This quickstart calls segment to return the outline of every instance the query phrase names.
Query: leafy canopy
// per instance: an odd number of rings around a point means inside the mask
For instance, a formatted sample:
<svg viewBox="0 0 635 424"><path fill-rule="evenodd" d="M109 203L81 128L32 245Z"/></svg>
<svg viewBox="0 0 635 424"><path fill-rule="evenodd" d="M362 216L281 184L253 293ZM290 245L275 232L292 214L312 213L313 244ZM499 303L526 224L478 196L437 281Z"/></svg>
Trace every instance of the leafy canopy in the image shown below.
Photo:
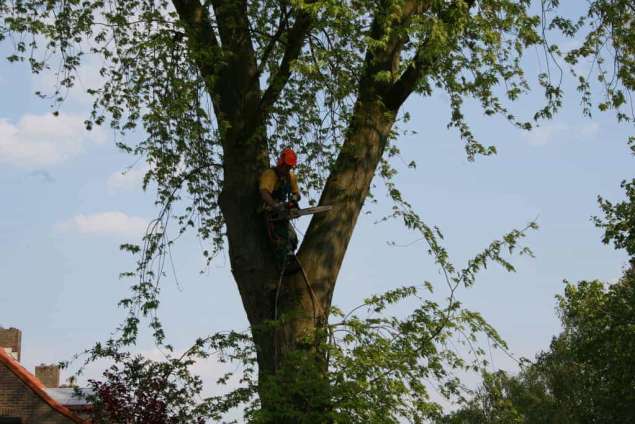
<svg viewBox="0 0 635 424"><path fill-rule="evenodd" d="M227 7L244 8L255 61L254 79L260 88L263 120L270 152L275 152L283 145L292 145L301 155L299 172L306 192L315 200L341 147L367 67L366 53L380 50L396 36L403 47L392 71L377 70L372 79L398 88L415 75L414 91L425 98L435 91L446 92L450 100L449 126L458 129L469 158L495 153L495 147L482 145L474 136L463 112L463 102L471 97L480 103L486 115L501 115L522 128L530 128L532 123L517 118L506 105L530 91L530 82L524 70L524 53L538 47L547 51L548 70L538 76L548 103L536 113L533 119L552 118L562 102L561 79L553 78L551 69L581 62L594 61L588 74L578 76L586 112L592 111L590 79L594 74L605 89L606 97L598 102L599 109L615 108L620 119L630 119L624 109L633 85L633 8L627 0L597 0L590 3L586 13L576 18L561 16L559 0L443 0L409 1L405 0L293 1L254 0L226 2ZM28 62L34 72L53 72L57 77L58 87L43 95L60 104L76 81L78 68L85 63L96 64L102 83L87 90L94 100L93 110L86 122L87 127L108 124L122 135L116 145L143 158L150 166L143 186L156 182L158 204L165 209L147 237L145 265L166 246L165 227L171 216L181 232L194 226L201 238L211 241L204 254L209 257L222 248L224 227L217 200L223 184L223 138L229 125L226 117L220 116L217 97L223 89L223 72L247 72L224 67L237 54L224 44L213 0L204 2L199 16L216 43L193 47L172 2L165 0L99 0L95 1L1 0L0 40L8 37L16 48L9 60ZM285 63L286 46L293 40L293 25L308 17L311 24L296 61ZM547 42L548 31L583 40L580 47L565 52ZM290 66L290 78L280 87L280 67ZM389 166L380 172L389 179L395 174ZM386 153L387 157L399 153L394 143ZM270 105L268 94L280 93ZM202 69L202 62L214 64ZM139 125L144 131L132 133Z"/></svg>
<svg viewBox="0 0 635 424"><path fill-rule="evenodd" d="M122 338L92 350L93 357L114 356L121 345L134 342L140 315L151 316L156 339L162 344L164 336L155 314L159 304L157 283L163 272L163 257L174 240L166 231L174 222L178 235L192 226L209 247L203 254L211 259L223 246L225 227L218 203L228 165L222 144L235 121L224 115L219 103L227 73L252 72L251 84L257 85L257 113L243 119L260 127L270 153L291 144L302 156L300 171L309 199L317 197L342 147L360 91L370 86L389 92L387 106L397 111L412 91L425 98L436 91L446 93L450 101L448 125L463 138L468 158L496 153L494 146L482 145L474 136L462 110L466 99L476 99L486 115L500 115L522 129L530 129L537 120L552 118L562 103L563 91L549 71L537 76L547 103L528 120L517 118L508 105L530 91L531 83L524 70L524 54L535 47L544 48L550 64L573 66L591 58L594 65L588 75L577 76L587 114L593 107L590 78L594 75L603 86L605 97L596 104L600 110L615 109L620 120L631 119L624 109L633 83L633 8L627 0L594 0L580 19L560 17L558 0L474 0L227 1L223 6L241 8L248 25L248 40L256 61L235 69L227 69L238 53L230 48L219 24L224 19L215 1L117 0L0 0L0 38L13 40L15 51L8 59L28 62L34 72L54 72L59 86L50 93L38 93L60 104L77 81L78 68L88 61L98 64L101 84L88 90L95 102L85 125L109 125L119 133L118 147L139 156L150 165L143 187L156 187L160 214L147 233L144 246L124 245L124 249L140 255L133 297L122 302L131 312ZM401 417L415 421L439 415L439 406L430 401L423 382L432 377L445 395L458 395L458 383L449 370L481 366L467 364L449 346L449 336L458 334L469 346L480 333L502 342L478 314L461 309L453 296L456 286L473 284L475 272L491 259L513 269L501 256L501 247L513 247L524 232L512 232L458 272L451 266L435 232L414 213L391 180L395 173L388 159L398 153L399 126L394 129L379 174L386 179L396 214L410 228L421 231L452 289L446 309L425 300L404 320L390 316L348 317L327 326L329 343L322 347L329 355L328 389L335 406L332 412L345 422L397 422ZM245 387L222 398L206 400L203 416L225 412L242 402L255 401L246 413L257 421L258 414L248 350L240 350L240 337L225 339L217 335L199 341L191 352L195 357L207 355L221 344L226 350L234 349L246 368ZM211 43L193 42L174 5L198 4L196 16ZM582 37L582 46L565 53L545 40L547 31L559 31L567 37ZM386 50L395 40L401 49L390 70L374 68L368 57ZM385 305L415 293L409 288L368 300L369 311L382 312ZM309 32L299 41L292 29L309 20ZM288 47L300 41L300 52L296 60L286 61ZM155 367L134 361L130 365L143 372ZM346 329L340 339L334 339L339 323ZM380 417L372 407L379 404L387 409ZM112 370L111 381L119 379L119 370ZM183 375L181 383L198 384ZM280 384L271 384L273 394ZM288 73L286 82L278 77Z"/></svg>
<svg viewBox="0 0 635 424"><path fill-rule="evenodd" d="M558 296L558 309L564 329L560 335L554 337L548 350L538 355L534 363L525 363L522 372L517 376L511 376L502 371L483 374L483 383L472 398L463 408L439 421L445 423L493 424L498 423L559 423L568 424L632 422L635 418L632 406L635 401L634 389L635 380L635 273L629 269L620 281L608 287L599 281L583 281L577 284L567 284L563 295Z"/></svg>
<svg viewBox="0 0 635 424"><path fill-rule="evenodd" d="M274 375L259 380L253 340L249 335L235 332L214 334L198 340L183 354L164 347L165 361L156 362L122 352L122 347L114 341L98 345L88 353L87 362L101 357L114 360L118 363L106 371L102 382L92 382L95 423L107 422L124 417L138 424L152 424L157 415L166 422L194 422L210 419L220 423L242 414L246 422L259 423L290 421L300 423L331 422L346 423L379 423L422 422L441 418L443 410L433 393L452 400L462 399L465 394L459 374L473 372L484 372L488 365L486 352L481 346L486 339L496 348L506 349L505 342L480 314L465 308L457 298L457 291L474 283L477 273L489 264L496 263L512 271L513 267L504 257L506 252L532 253L518 244L528 230L536 227L532 224L522 231L513 231L493 242L461 268L454 268L442 246L431 246L449 290L447 300L437 302L424 298L432 295L432 283L428 282L422 287L402 287L366 299L363 304L347 313L333 308L330 321L323 329L325 337L306 338L307 345L320 341L315 348L327 358L327 374L311 351L299 350L288 358L287 366ZM192 373L192 364L211 360L231 364L230 371L217 381L216 392L226 386L224 393L204 398L201 378ZM295 392L299 398L274 411L261 409L261 396L288 401L285 392ZM274 327L283 324L285 318L267 323ZM327 401L329 409L319 408ZM414 305L406 314L406 305Z"/></svg>
<svg viewBox="0 0 635 424"><path fill-rule="evenodd" d="M143 187L156 187L160 213L148 232L144 246L123 245L124 249L141 254L137 271L142 285L133 287L137 296L150 296L152 289L146 284L161 276L162 257L175 237L166 232L175 225L177 235L191 227L208 243L203 255L210 259L223 247L225 227L218 200L223 186L223 140L231 123L220 111L218 97L223 93L226 73L253 72L253 83L259 87L259 114L243 119L257 121L261 117L270 153L291 144L301 155L299 173L311 203L317 198L339 152L361 89L370 82L361 79L374 64L367 61L367 53L378 52L396 39L402 47L392 70L378 69L370 73L374 83L392 88L396 109L410 93L401 89L415 78L412 90L424 98L436 91L445 92L450 100L448 127L456 128L464 141L468 158L495 153L495 147L483 145L474 137L463 111L464 100L474 98L488 115L501 115L523 129L531 129L532 123L516 117L507 105L531 90L530 78L526 76L524 54L544 47L549 67L537 77L545 93L546 105L535 113L533 120L552 118L562 102L561 80L551 77L552 66L571 65L590 60L595 64L587 75L578 75L586 111L592 107L589 78L595 75L605 88L606 99L598 102L599 109L615 108L620 119L629 119L623 109L633 84L633 10L628 1L595 0L578 19L561 16L559 0L438 0L416 1L400 0L242 1L223 2L226 8L240 8L248 23L248 42L254 54L255 63L244 63L244 69L226 69L237 54L220 29L238 23L225 22L215 2L172 2L165 0L95 1L1 0L0 39L9 38L16 48L9 60L28 62L34 72L53 72L57 77L58 87L43 95L60 104L77 81L77 71L83 63L96 64L102 83L87 90L95 101L86 127L108 124L119 132L118 147L141 157L149 166ZM201 46L191 40L174 6L182 3L195 10L210 43ZM287 48L294 39L294 28L308 18L310 25L296 61L286 62ZM401 198L392 181L396 173L387 159L399 152L397 143L390 144L379 172L387 181L393 201ZM583 39L581 47L563 53L546 39L549 31L560 31L564 37ZM278 77L286 67L290 74L285 83ZM145 304L145 309L155 309L156 299ZM395 141L400 129L395 128L392 134ZM409 119L405 110L401 119Z"/></svg>

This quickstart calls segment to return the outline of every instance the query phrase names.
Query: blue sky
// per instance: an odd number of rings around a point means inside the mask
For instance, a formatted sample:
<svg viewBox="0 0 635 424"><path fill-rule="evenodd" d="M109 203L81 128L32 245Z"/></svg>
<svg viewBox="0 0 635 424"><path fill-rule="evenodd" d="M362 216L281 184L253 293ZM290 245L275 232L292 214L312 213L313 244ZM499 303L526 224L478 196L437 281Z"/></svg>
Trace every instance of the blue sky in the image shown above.
<svg viewBox="0 0 635 424"><path fill-rule="evenodd" d="M506 339L513 355L531 357L548 346L551 337L559 331L554 296L562 291L562 280L599 279L612 282L619 277L627 256L601 244L601 232L592 225L589 217L599 213L596 195L621 200L620 180L632 177L635 161L625 142L632 128L618 125L612 114L598 114L592 119L583 117L573 87L567 86L567 101L561 114L532 133L522 133L500 118L484 118L477 107L468 106L468 115L479 138L486 144L496 144L499 154L468 163L457 133L445 128L449 115L447 98L439 92L428 98L411 98L406 105L413 117L409 127L419 134L402 137L398 142L406 163L413 158L419 166L413 171L401 165L398 181L406 197L427 222L442 228L451 257L458 266L485 247L492 239L537 217L540 228L525 240L537 257L513 259L519 272L510 274L493 267L481 274L475 287L458 292L465 305L482 313ZM115 303L126 295L129 282L117 277L135 264L117 248L121 242L137 240L155 212L152 193L142 193L140 186L143 164L114 148L113 136L107 129L85 133L82 123L90 104L78 88L71 93L57 119L51 116L48 102L37 99L32 93L53 83L50 76L32 76L23 65L12 65L4 61L0 63L0 190L3 206L0 216L0 325L17 327L23 330L23 362L30 370L38 363L64 360L108 335L124 317ZM226 257L221 256L205 270L199 240L186 236L173 252L178 283L172 279L164 281L162 313L170 341L178 348L186 348L196 337L219 330L247 328L247 323ZM406 245L418 238L396 222L374 224L390 206L379 191L379 204L366 208L372 213L361 216L342 269L335 294L335 303L346 309L359 304L365 295L401 285L432 281L443 295L444 285L422 242L405 247L390 247L388 241ZM530 116L536 105L534 97L515 105L515 110ZM504 355L495 355L493 366L514 369L514 363ZM91 65L82 69L84 87L96 81ZM211 365L198 369L210 383L215 367ZM153 351L152 344L142 340L140 351ZM538 69L536 63L528 64L530 71Z"/></svg>

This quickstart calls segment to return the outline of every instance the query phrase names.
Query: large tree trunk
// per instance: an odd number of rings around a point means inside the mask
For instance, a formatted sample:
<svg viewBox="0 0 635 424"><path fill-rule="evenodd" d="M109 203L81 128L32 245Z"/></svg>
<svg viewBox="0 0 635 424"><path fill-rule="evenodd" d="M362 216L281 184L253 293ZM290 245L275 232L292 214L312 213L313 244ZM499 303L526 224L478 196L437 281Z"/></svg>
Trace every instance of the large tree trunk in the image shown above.
<svg viewBox="0 0 635 424"><path fill-rule="evenodd" d="M330 307L335 283L358 217L368 194L371 182L385 149L388 137L395 120L395 113L387 109L380 99L374 99L367 101L361 100L357 103L347 139L335 165L335 170L328 179L319 204L334 206L328 213L316 216L311 222L305 239L298 253L299 258L311 280L321 302L320 308L327 311Z"/></svg>
<svg viewBox="0 0 635 424"><path fill-rule="evenodd" d="M360 79L357 102L344 143L323 191L320 204L334 206L330 212L314 216L297 255L303 271L281 279L266 232L264 217L259 214L258 178L268 165L266 127L268 110L277 99L290 75L292 61L298 57L311 26L311 17L301 10L297 11L293 26L288 28L285 49L277 74L271 76L269 88L261 92L257 64L249 33L245 1L212 1L218 37L214 31L209 12L198 0L173 0L186 31L192 56L208 86L221 133L223 147L224 179L220 205L226 224L231 266L251 327L257 353L261 402L266 423L324 422L320 415L329 409L327 360L317 347L325 336L320 330L327 321L336 280L349 242L400 106L410 93L425 67L425 63L415 62L392 84L376 76L384 71L396 75L405 39L396 30L383 48L367 52L364 73ZM379 12L373 24L371 35L378 40L384 36L386 25L399 24ZM404 3L401 25L422 6L415 0ZM275 318L279 323L270 325Z"/></svg>
<svg viewBox="0 0 635 424"><path fill-rule="evenodd" d="M257 352L263 409L269 423L299 422L298 416L304 417L302 422L324 422L319 417L329 409L327 363L319 345L324 342L324 325L327 321L336 279L356 221L368 192L375 170L384 150L389 132L394 122L394 113L388 110L378 101L363 102L359 100L344 150L335 165L338 171L327 183L320 203L334 206L331 211L313 220L297 257L303 270L283 279L275 266L265 231L264 219L255 212L258 202L258 196L255 190L240 196L235 193L224 198L223 211L226 216L232 268L251 326Z"/></svg>

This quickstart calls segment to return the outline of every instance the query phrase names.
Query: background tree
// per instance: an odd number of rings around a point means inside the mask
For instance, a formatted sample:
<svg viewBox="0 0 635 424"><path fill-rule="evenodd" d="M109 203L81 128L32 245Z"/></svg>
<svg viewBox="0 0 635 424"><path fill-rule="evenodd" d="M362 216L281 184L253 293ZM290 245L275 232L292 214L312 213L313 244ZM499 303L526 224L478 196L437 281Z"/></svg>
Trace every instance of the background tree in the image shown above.
<svg viewBox="0 0 635 424"><path fill-rule="evenodd" d="M467 404L456 411L442 418L438 422L453 424L534 423L547 423L552 422L567 423L576 421L568 421L569 416L556 414L555 403L545 387L540 375L530 367L524 370L517 376L510 375L503 371L491 372L484 372L482 384L475 392Z"/></svg>
<svg viewBox="0 0 635 424"><path fill-rule="evenodd" d="M635 327L635 273L632 237L635 226L633 219L633 184L622 182L627 198L624 202L613 203L600 197L599 202L605 216L601 218L593 217L597 226L604 229L603 241L624 249L629 253L631 265L617 283L607 285L599 281L582 281L576 284L567 283L563 295L557 296L559 313L563 328L562 333L553 338L549 350L539 354L534 363L526 363L518 376L511 376L502 371L484 374L482 385L462 408L438 421L445 423L488 424L508 422L529 423L605 423L630 422L635 420Z"/></svg>
<svg viewBox="0 0 635 424"><path fill-rule="evenodd" d="M604 220L594 216L594 221L598 227L604 229L604 233L603 242L607 244L612 242L617 249L624 249L631 258L631 266L635 268L635 179L629 182L624 181L620 184L625 190L627 198L625 201L613 203L601 197L597 198L604 215Z"/></svg>
<svg viewBox="0 0 635 424"><path fill-rule="evenodd" d="M594 72L606 86L600 109L616 108L619 119L630 119L622 110L632 83L632 9L626 1L594 1L585 17L575 22L557 16L558 0L542 1L542 17L530 12L530 0L494 0L418 1L414 0L300 1L99 0L94 2L33 0L1 1L0 5L4 19L0 34L14 36L16 51L11 60L27 60L35 73L50 69L51 61L59 57L59 89L52 93L55 100L63 101L64 91L75 83L75 71L87 53L101 58L103 84L88 91L96 98L87 127L108 123L123 134L141 124L147 137L133 146L120 139L117 146L143 157L150 166L144 185L156 184L160 214L146 234L144 246L124 245L126 250L139 254L138 281L133 287L133 296L121 303L131 311L118 342L133 343L141 316L149 316L158 343L165 338L157 314L163 257L174 240L166 232L172 222L182 232L193 226L210 247L204 256L212 257L227 242L233 274L247 314L255 344L261 388L283 368L302 376L302 367L287 361L306 351L323 371L313 375L328 380L326 354L318 348L324 340L336 280L356 222L376 174L383 177L395 206L393 217L402 218L407 227L422 231L442 264L444 252L436 248L436 235L411 209L392 182L389 158L397 153L398 122L408 117L400 108L413 92L428 97L435 89L446 92L450 100L450 126L457 129L466 146L468 158L495 153L495 148L477 142L461 110L465 98L476 98L487 115L500 114L522 129L532 125L514 117L502 100L516 101L530 86L521 63L524 49L541 44L555 61L560 49L545 43L543 28L561 29L568 37L588 29L583 46L562 56L570 65L590 56L605 65L607 40L613 52L615 79L601 66ZM313 217L297 255L305 272L280 279L258 211L257 181L273 153L283 145L291 145L301 153L304 188L311 201L335 206L331 212ZM561 104L562 91L546 74L538 76L548 102L533 119L551 118ZM302 403L291 389L284 399L269 399L260 391L264 410L276 411L281 405ZM579 79L588 113L592 104L588 79ZM327 404L301 406L307 411L331 408ZM269 324L276 315L282 318L277 325Z"/></svg>
<svg viewBox="0 0 635 424"><path fill-rule="evenodd" d="M192 401L192 397L199 392L200 380L193 378L187 370L188 361L153 362L140 356L121 355L117 354L113 356L117 362L104 372L103 381L89 380L89 386L92 391L87 397L91 404L91 418L94 423L156 424L191 423L202 424L206 420ZM177 378L179 373L186 384L181 384Z"/></svg>
<svg viewBox="0 0 635 424"><path fill-rule="evenodd" d="M483 384L466 406L440 421L450 423L502 423L506 422L531 423L605 423L630 422L635 419L634 369L635 321L635 281L633 271L629 270L619 282L608 287L598 281L584 281L577 284L567 284L564 295L559 297L559 311L564 329L560 335L554 338L548 351L542 353L517 376L511 376L501 371L484 375Z"/></svg>

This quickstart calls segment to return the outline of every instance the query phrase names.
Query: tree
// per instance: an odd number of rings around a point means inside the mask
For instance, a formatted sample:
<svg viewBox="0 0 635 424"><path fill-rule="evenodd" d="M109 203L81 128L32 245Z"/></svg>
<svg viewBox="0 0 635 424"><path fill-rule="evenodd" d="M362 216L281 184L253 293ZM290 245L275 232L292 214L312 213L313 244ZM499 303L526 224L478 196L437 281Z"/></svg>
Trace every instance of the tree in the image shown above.
<svg viewBox="0 0 635 424"><path fill-rule="evenodd" d="M623 180L621 185L625 190L627 196L627 200L615 204L598 196L598 201L605 216L604 220L594 216L594 221L599 228L603 228L605 232L604 234L603 241L606 245L612 241L616 249L625 249L631 258L631 263L634 268L635 266L635 229L635 179L628 182Z"/></svg>
<svg viewBox="0 0 635 424"><path fill-rule="evenodd" d="M154 362L139 356L115 355L117 362L104 372L104 381L89 380L91 391L87 397L92 408L91 419L95 423L163 424L190 423L203 424L205 420L192 404L192 397L198 392L197 385L200 381L190 380L188 386L175 384L171 376L177 372L186 372L187 362L176 361Z"/></svg>
<svg viewBox="0 0 635 424"><path fill-rule="evenodd" d="M451 424L538 423L570 423L574 424L631 422L635 420L635 324L635 270L633 258L633 232L635 228L633 217L633 183L622 182L628 199L614 204L600 197L598 201L605 216L592 218L597 226L605 230L602 240L605 244L613 243L616 249L625 249L630 257L631 266L617 283L608 285L598 281L582 281L577 284L567 283L563 295L557 296L559 314L563 328L562 333L553 338L549 350L538 354L534 363L524 363L519 375L511 376L502 371L492 373L484 372L482 385L465 405L457 411L442 418L439 422Z"/></svg>
<svg viewBox="0 0 635 424"><path fill-rule="evenodd" d="M635 274L629 269L619 282L608 287L598 281L583 281L577 284L567 284L563 297L559 295L559 311L564 329L562 333L553 339L549 350L538 355L535 362L527 364L518 376L510 376L503 372L485 373L482 386L468 403L458 411L444 418L441 422L478 424L509 423L605 423L632 422L635 418L633 407L635 400L633 389L635 385L635 330Z"/></svg>
<svg viewBox="0 0 635 424"><path fill-rule="evenodd" d="M635 282L633 272L629 270L620 281L607 289L601 282L581 282L577 286L567 285L565 295L559 298L559 307L564 327L563 333L552 342L551 352L538 359L539 366L558 371L550 374L559 379L552 384L554 395L581 423L601 422L606 423L632 421L635 417L632 406L635 402L635 397L632 389L635 384L635 373L633 348L635 344Z"/></svg>
<svg viewBox="0 0 635 424"><path fill-rule="evenodd" d="M530 0L490 0L422 1L414 0L294 1L104 0L89 1L1 0L3 20L0 34L14 36L16 51L10 60L27 60L35 73L50 70L51 54L60 59L58 89L52 93L55 100L63 101L64 91L75 83L75 72L88 53L103 59L103 85L89 90L96 100L86 127L108 123L123 134L141 124L148 137L134 146L118 141L120 148L142 156L150 166L144 185L155 184L161 212L146 236L144 246L124 245L126 250L139 254L138 283L133 286L133 297L122 302L131 312L120 341L130 344L136 337L140 315L153 317L151 325L159 342L165 337L155 313L159 305L158 282L162 273L162 257L174 240L167 236L168 221L175 222L181 232L192 226L211 245L205 256L212 257L227 242L232 269L251 327L262 388L283 369L294 370L289 361L300 353L314 356L321 378L327 378L327 357L318 348L327 336L322 330L328 321L337 277L358 216L370 192L372 177L382 176L395 206L393 217L402 219L407 227L421 231L432 246L438 246L434 231L420 220L392 182L391 156L397 154L398 124L408 118L401 106L413 94L428 96L437 89L450 96L450 127L456 128L465 143L468 158L495 153L495 148L478 143L462 113L464 98L476 98L487 115L500 114L524 130L532 127L509 111L502 99L515 100L531 89L520 60L526 48L542 44L555 61L559 48L547 45L542 31L546 26L570 36L590 27L583 46L562 56L569 64L588 57L603 57L606 37L614 41L616 79L606 79L604 68L596 68L599 79L609 82L601 109L616 108L621 119L629 119L621 110L625 103L625 89L632 88L632 9L627 1L595 0L585 18L575 22L556 16L557 0L542 1L544 20L530 12ZM258 208L257 179L281 145L293 145L302 155L304 166L299 169L307 195L335 208L312 219L297 255L304 272L280 280ZM562 91L546 74L538 76L548 102L533 119L551 118L560 106ZM269 399L261 389L262 408L273 412L295 398L292 389L286 394L288 402ZM579 83L590 112L590 84L584 77ZM305 410L330 409L327 404L307 406ZM445 264L441 249L432 249ZM278 325L269 322L280 317Z"/></svg>
<svg viewBox="0 0 635 424"><path fill-rule="evenodd" d="M236 408L241 407L248 422L260 423L269 422L374 422L378 423L421 422L440 417L442 407L430 397L430 390L435 389L448 399L461 397L463 389L456 373L483 370L487 364L485 351L478 347L479 340L486 336L496 346L505 347L505 343L491 326L477 313L464 309L454 295L458 287L472 284L477 271L492 261L511 266L499 257L500 250L515 249L515 242L523 233L514 232L493 243L461 270L456 270L443 256L443 249L437 250L439 263L451 287L448 302L445 306L422 298L433 291L429 282L425 290L415 287L403 287L366 299L362 305L345 314L334 308L331 321L322 329L329 338L314 348L327 359L328 373L324 373L322 361L316 361L313 351L299 350L290 354L275 375L264 380L255 378L257 360L256 347L248 335L231 332L198 339L191 349L178 356L168 349L165 360L157 362L120 352L121 347L114 339L93 348L87 361L106 357L118 363L105 372L102 381L91 383L95 394L88 399L95 405L93 421L126 420L140 424L163 420L167 422L194 422L208 417L218 423ZM217 382L220 387L236 377L242 384L221 395L201 399L201 379L190 372L190 365L211 355L218 355L219 361L242 365L238 371L225 374ZM405 301L421 303L412 311L401 318L385 312L402 305ZM276 404L276 409L262 407L263 395ZM458 346L471 350L471 355L462 354ZM280 325L272 320L270 326Z"/></svg>
<svg viewBox="0 0 635 424"><path fill-rule="evenodd" d="M439 420L439 422L446 424L457 424L530 423L535 424L556 422L565 424L571 422L565 414L557 414L558 410L554 407L555 403L549 394L541 374L535 371L533 367L528 367L517 376L510 375L503 371L491 372L484 372L482 384L472 397L463 407Z"/></svg>

